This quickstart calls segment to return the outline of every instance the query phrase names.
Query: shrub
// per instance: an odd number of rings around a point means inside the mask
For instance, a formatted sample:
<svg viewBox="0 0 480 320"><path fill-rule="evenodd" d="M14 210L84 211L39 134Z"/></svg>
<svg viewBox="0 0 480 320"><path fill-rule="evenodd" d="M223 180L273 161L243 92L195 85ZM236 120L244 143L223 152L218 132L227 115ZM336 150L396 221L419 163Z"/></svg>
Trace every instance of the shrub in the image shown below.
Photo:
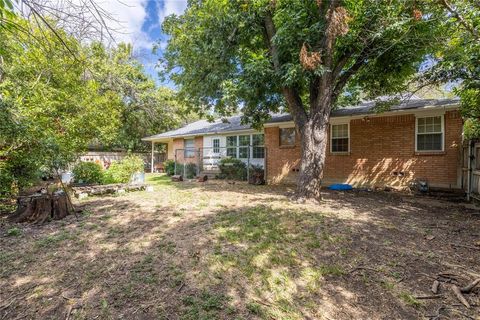
<svg viewBox="0 0 480 320"><path fill-rule="evenodd" d="M137 156L133 155L127 155L123 160L119 161L112 162L110 166L106 171L104 175L103 183L107 184L114 183L128 183L131 179L133 174L139 172L144 172L144 163L143 159Z"/></svg>
<svg viewBox="0 0 480 320"><path fill-rule="evenodd" d="M192 163L189 163L185 165L185 176L187 179L191 179L196 177L197 173L197 168L196 164Z"/></svg>
<svg viewBox="0 0 480 320"><path fill-rule="evenodd" d="M197 173L197 165L194 163L186 163L188 164L177 163L176 166L176 170L172 169L176 172L174 174L185 176L183 177L187 179L192 179L196 177Z"/></svg>
<svg viewBox="0 0 480 320"><path fill-rule="evenodd" d="M222 158L219 163L220 175L219 173L218 178L223 179L246 180L247 174L247 169L246 164L242 161L238 159L232 158Z"/></svg>
<svg viewBox="0 0 480 320"><path fill-rule="evenodd" d="M264 168L262 166L258 165L252 165L250 166L249 177L249 183L252 184L257 185L261 185L265 184L264 172Z"/></svg>
<svg viewBox="0 0 480 320"><path fill-rule="evenodd" d="M101 165L97 163L91 162L81 162L76 164L73 170L74 180L79 183L101 183L103 180L103 169Z"/></svg>
<svg viewBox="0 0 480 320"><path fill-rule="evenodd" d="M173 160L167 160L164 162L164 166L165 172L168 176L171 176L175 174L175 161Z"/></svg>

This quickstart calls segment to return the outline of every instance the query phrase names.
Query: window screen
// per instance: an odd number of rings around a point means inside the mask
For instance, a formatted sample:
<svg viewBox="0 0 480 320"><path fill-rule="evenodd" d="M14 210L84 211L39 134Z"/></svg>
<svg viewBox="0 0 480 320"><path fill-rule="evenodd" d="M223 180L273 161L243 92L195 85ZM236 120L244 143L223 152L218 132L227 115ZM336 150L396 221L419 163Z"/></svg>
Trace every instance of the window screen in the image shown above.
<svg viewBox="0 0 480 320"><path fill-rule="evenodd" d="M214 138L213 140L212 138L213 148L213 153L220 153L220 139L216 138Z"/></svg>
<svg viewBox="0 0 480 320"><path fill-rule="evenodd" d="M280 128L280 146L294 146L295 144L295 128Z"/></svg>
<svg viewBox="0 0 480 320"><path fill-rule="evenodd" d="M264 157L264 135L262 134L256 134L252 135L252 158L259 159L263 159Z"/></svg>
<svg viewBox="0 0 480 320"><path fill-rule="evenodd" d="M349 150L349 125L347 124L341 124L339 125L332 125L331 136L331 151L334 152L348 152Z"/></svg>
<svg viewBox="0 0 480 320"><path fill-rule="evenodd" d="M227 148L227 155L228 157L237 158L237 136L229 136L226 138Z"/></svg>
<svg viewBox="0 0 480 320"><path fill-rule="evenodd" d="M184 153L185 157L194 157L195 155L195 146L194 139L185 139L184 142L184 149L185 149Z"/></svg>
<svg viewBox="0 0 480 320"><path fill-rule="evenodd" d="M249 147L248 147L250 144L250 135L240 135L239 137L238 135L239 143L239 158L245 159L249 157Z"/></svg>
<svg viewBox="0 0 480 320"><path fill-rule="evenodd" d="M417 151L443 151L443 135L442 116L437 116L435 117L431 117L417 118Z"/></svg>

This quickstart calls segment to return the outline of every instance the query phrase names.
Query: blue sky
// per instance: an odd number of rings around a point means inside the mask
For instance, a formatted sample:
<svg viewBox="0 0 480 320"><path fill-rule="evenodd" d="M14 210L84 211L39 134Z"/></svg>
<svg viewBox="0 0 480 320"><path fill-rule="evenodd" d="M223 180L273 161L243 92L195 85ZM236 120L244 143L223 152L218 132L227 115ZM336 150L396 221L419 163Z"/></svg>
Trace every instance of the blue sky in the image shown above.
<svg viewBox="0 0 480 320"><path fill-rule="evenodd" d="M115 25L111 27L119 32L115 32L116 42L124 41L132 43L134 47L134 54L143 64L146 72L156 80L159 85L165 85L173 87L171 82L163 83L159 81L155 66L159 57L168 40L167 36L161 32L161 25L166 16L173 14L181 15L187 6L187 0L97 0L96 2L110 13L117 21L111 23ZM160 48L155 56L152 52L153 45L158 42Z"/></svg>

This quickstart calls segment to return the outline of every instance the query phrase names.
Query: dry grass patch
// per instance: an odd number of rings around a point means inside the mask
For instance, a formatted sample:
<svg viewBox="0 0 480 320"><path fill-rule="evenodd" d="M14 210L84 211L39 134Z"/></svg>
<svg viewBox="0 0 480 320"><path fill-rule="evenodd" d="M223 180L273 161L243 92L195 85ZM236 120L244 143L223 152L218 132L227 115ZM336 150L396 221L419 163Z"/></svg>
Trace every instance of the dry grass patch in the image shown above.
<svg viewBox="0 0 480 320"><path fill-rule="evenodd" d="M478 252L449 245L453 243L472 244L479 236L480 220L460 205L437 201L433 204L407 196L381 193L325 193L325 201L319 206L292 204L286 195L291 191L287 187L253 186L241 183L230 185L222 182L192 183L172 183L164 176L155 175L148 178L156 191L130 193L114 197L90 198L77 203L85 209L79 220L72 217L42 226L10 225L2 218L0 226L0 319L32 318L41 319L59 319L70 315L71 319L344 319L426 318L442 308L442 317L476 317L480 312L478 290L468 296L472 309L459 307L454 297L445 290L441 299L419 300L417 296L427 294L434 276L441 272L450 272L471 278L478 274Z"/></svg>

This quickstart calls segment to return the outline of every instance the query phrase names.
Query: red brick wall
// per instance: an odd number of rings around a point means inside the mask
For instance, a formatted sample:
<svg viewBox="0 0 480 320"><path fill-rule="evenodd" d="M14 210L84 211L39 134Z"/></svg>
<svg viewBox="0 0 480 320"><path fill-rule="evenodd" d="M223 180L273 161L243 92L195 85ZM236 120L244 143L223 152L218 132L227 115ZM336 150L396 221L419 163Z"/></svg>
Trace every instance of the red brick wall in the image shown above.
<svg viewBox="0 0 480 320"><path fill-rule="evenodd" d="M198 149L203 148L203 136L199 136L195 137L195 155L194 157L184 158L184 138L179 138L173 139L172 146L173 153L172 154L172 160L175 160L175 150L179 150L176 153L177 161L182 163L184 162L197 163L198 159Z"/></svg>
<svg viewBox="0 0 480 320"><path fill-rule="evenodd" d="M460 148L462 136L462 119L457 111L448 111L445 115L445 152L438 154L425 154L415 153L415 115L406 115L379 117L373 117L366 121L362 119L350 120L350 153L345 155L330 154L330 146L327 147L326 166L324 176L325 183L338 182L343 182L355 185L396 186L406 186L413 178L426 178L431 185L446 187L458 187L458 169L460 161ZM300 143L297 136L297 146L287 149L279 147L279 127L265 128L265 141L267 149L267 178L270 183L285 183L295 182L299 166L300 152ZM395 172L403 175L394 175Z"/></svg>

